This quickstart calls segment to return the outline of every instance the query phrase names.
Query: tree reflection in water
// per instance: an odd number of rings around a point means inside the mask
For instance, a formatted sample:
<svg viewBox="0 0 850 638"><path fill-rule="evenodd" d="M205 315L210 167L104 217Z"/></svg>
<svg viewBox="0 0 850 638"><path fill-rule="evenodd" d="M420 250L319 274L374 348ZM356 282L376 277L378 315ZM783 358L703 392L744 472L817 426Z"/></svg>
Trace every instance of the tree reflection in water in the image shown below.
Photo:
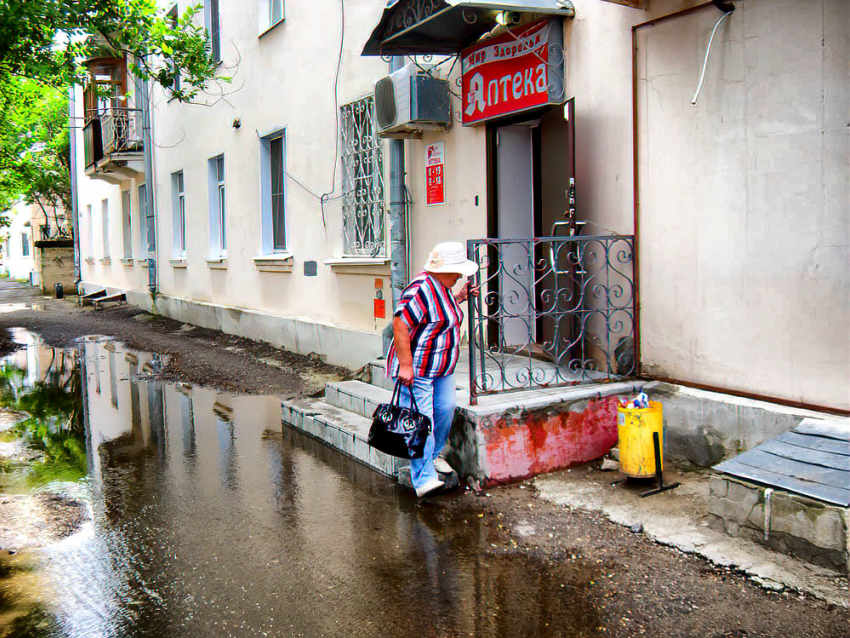
<svg viewBox="0 0 850 638"><path fill-rule="evenodd" d="M56 349L44 349L43 353L48 357L44 370L23 369L11 359L0 365L0 407L26 415L8 430L30 448L42 453L42 459L29 465L26 471L26 481L29 487L37 487L57 480L74 482L87 475L87 459L82 397L82 384L76 352Z"/></svg>

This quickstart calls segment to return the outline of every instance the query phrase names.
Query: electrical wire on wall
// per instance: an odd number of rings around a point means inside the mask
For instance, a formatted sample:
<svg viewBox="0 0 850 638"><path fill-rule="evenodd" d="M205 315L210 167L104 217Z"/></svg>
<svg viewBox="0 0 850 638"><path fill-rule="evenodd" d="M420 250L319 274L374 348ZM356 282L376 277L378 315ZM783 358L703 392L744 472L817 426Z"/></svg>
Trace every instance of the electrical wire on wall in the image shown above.
<svg viewBox="0 0 850 638"><path fill-rule="evenodd" d="M709 58L714 37L718 29L725 19L734 12L734 7L733 10L726 12L718 21L712 31L708 44L697 89L690 105L696 105L700 94L704 84L707 66Z"/></svg>
<svg viewBox="0 0 850 638"><path fill-rule="evenodd" d="M294 175L284 168L282 173L308 194L320 203L322 223L327 237L327 223L325 209L325 205L331 201L341 199L343 195L335 195L336 189L337 164L339 159L340 141L339 94L339 86L345 39L345 9L344 0L339 0L341 15L340 41L336 66L334 85L335 145L334 159L332 172L331 189L321 194L317 193ZM262 139L259 131L255 129L257 136Z"/></svg>

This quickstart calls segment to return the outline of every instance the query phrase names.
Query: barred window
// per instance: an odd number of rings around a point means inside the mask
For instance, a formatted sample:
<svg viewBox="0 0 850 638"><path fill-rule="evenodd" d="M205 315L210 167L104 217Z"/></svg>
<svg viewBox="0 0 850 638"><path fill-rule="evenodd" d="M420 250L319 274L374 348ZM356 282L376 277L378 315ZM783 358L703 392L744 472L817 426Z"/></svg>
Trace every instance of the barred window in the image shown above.
<svg viewBox="0 0 850 638"><path fill-rule="evenodd" d="M381 141L377 135L373 97L369 96L342 106L340 110L341 124L342 202L343 221L344 251L345 256L386 256L384 221L385 214L384 195L383 152Z"/></svg>

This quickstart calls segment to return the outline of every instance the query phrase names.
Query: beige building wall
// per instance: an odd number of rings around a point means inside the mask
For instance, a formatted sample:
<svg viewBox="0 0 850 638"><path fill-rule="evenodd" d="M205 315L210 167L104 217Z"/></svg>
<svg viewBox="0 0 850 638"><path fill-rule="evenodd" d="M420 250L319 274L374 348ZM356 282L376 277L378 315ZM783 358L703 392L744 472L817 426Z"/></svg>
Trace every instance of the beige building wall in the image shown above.
<svg viewBox="0 0 850 638"><path fill-rule="evenodd" d="M144 290L147 286L148 278L146 259L148 253L143 249L140 234L140 215L139 186L146 183L144 175L140 174L137 179L126 179L118 185L86 175L85 168L83 120L83 92L81 87L76 87L76 118L73 130L78 151L74 159L77 178L78 228L79 237L81 284L89 292L105 287L110 291ZM129 190L131 207L131 252L125 254L122 194ZM102 208L105 199L107 203L109 215L107 227L108 246L104 244L104 230Z"/></svg>
<svg viewBox="0 0 850 638"><path fill-rule="evenodd" d="M639 110L642 359L646 373L840 408L850 409L850 275L848 271L848 223L850 216L850 152L847 123L850 94L850 4L843 0L795 1L747 0L718 30L699 103L691 105L708 38L719 16L717 11L701 12L639 32Z"/></svg>
<svg viewBox="0 0 850 638"><path fill-rule="evenodd" d="M33 278L33 283L38 284L38 274L35 263L35 255L34 240L43 216L40 211L36 212L36 207L21 201L5 213L8 217L10 222L8 227L2 229L0 236L3 242L2 259L2 271L13 279L28 279ZM26 243L27 249L25 254L24 247Z"/></svg>
<svg viewBox="0 0 850 638"><path fill-rule="evenodd" d="M233 309L255 309L273 317L317 323L370 336L370 344L385 322L372 316L377 280L384 299L390 296L388 259L342 260L341 170L336 152L337 118L334 89L341 30L339 3L329 0L310 3L287 3L285 20L258 37L258 2L222 3L222 73L233 76L232 83L219 85L225 97L204 96L209 106L170 103L161 92L155 93L156 187L159 222L160 286L163 296ZM360 58L360 51L381 10L380 3L362 1L346 2L344 50L338 88L339 106L372 93L375 81L387 73L387 64L379 58ZM285 132L287 251L283 253L263 253L260 161L262 136L279 129ZM209 159L224 153L226 178L227 255L221 262L210 246ZM185 259L174 253L172 175L181 170L185 176L187 240ZM306 262L317 262L317 276L304 276ZM324 208L317 196L330 193ZM388 173L389 159L385 142L384 166Z"/></svg>
<svg viewBox="0 0 850 638"><path fill-rule="evenodd" d="M713 7L638 31L641 294L641 349L644 371L685 381L844 408L850 407L848 240L848 15L850 6L842 0L746 0L717 32L699 104L691 107L710 33L721 14ZM336 149L338 112L333 95L340 27L339 4L330 0L287 4L285 21L259 35L259 2L222 3L222 74L234 76L222 95L205 97L210 106L180 105L154 93L156 187L160 289L157 308L166 314L306 351L314 350L353 367L379 352L383 320L373 318L376 278L384 300L391 298L387 260L342 260L341 174ZM565 22L567 95L575 97L578 217L593 222L590 233L633 233L632 25L697 4L680 0L653 1L648 12L597 0L575 0L576 18ZM406 142L407 186L413 201L410 212L411 274L417 273L435 242L483 237L487 232L486 129L455 126L449 131ZM285 129L287 254L263 255L260 174L260 136ZM339 105L367 95L388 69L380 58L360 58L360 52L384 5L360 0L346 3L346 36L338 90ZM228 247L225 261L211 254L208 159L225 154ZM445 141L447 204L424 207L423 149L432 141ZM172 251L174 232L171 175L184 171L188 238L185 259ZM148 273L136 263L126 266L86 264L84 273L144 292ZM316 277L304 276L305 262L317 262ZM384 144L385 184L388 191L389 151ZM315 196L331 193L323 207Z"/></svg>

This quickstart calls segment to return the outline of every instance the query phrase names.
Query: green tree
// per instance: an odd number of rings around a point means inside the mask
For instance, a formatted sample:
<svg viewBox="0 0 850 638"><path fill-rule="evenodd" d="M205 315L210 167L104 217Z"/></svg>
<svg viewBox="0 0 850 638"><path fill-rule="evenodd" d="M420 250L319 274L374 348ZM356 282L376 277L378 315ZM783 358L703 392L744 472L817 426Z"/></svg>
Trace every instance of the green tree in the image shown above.
<svg viewBox="0 0 850 638"><path fill-rule="evenodd" d="M48 218L50 208L70 210L71 200L69 170L70 166L68 115L68 96L26 78L14 78L7 82L0 81L0 210L5 210L21 198L32 204L40 205ZM58 226L58 219L53 222Z"/></svg>
<svg viewBox="0 0 850 638"><path fill-rule="evenodd" d="M158 9L156 0L0 0L0 214L21 198L29 203L62 207L70 211L70 194L67 103L69 88L75 84L85 85L91 80L83 61L95 57L127 58L130 71L141 80L155 82L169 91L171 97L183 102L193 101L211 82L228 81L227 77L216 75L216 65L212 60L205 29L195 21L203 5L190 6L174 21ZM0 215L0 228L9 221Z"/></svg>

